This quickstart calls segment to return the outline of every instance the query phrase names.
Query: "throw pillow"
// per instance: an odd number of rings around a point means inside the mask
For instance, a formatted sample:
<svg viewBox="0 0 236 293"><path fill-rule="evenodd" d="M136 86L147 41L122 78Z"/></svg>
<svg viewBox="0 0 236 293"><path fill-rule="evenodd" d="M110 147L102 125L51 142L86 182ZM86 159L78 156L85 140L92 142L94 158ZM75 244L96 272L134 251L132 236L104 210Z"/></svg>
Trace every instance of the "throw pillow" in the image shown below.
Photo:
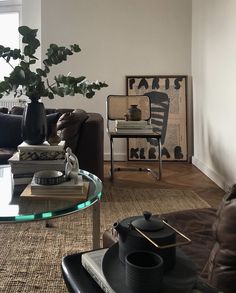
<svg viewBox="0 0 236 293"><path fill-rule="evenodd" d="M21 133L21 128L22 116L17 115L7 114L0 113L0 147L16 147L22 142Z"/></svg>
<svg viewBox="0 0 236 293"><path fill-rule="evenodd" d="M81 126L86 119L88 118L88 114L83 110L79 109L77 109L72 112L67 112L63 114L62 114L57 123L57 128L60 132L60 135L61 139L66 141L66 147L70 147L71 148L73 153L75 153L79 138Z"/></svg>
<svg viewBox="0 0 236 293"><path fill-rule="evenodd" d="M61 115L62 114L55 112L57 113L54 113L46 115L47 121L47 140L51 135L51 133L53 128L56 124L58 120Z"/></svg>
<svg viewBox="0 0 236 293"><path fill-rule="evenodd" d="M209 283L225 293L232 293L236 292L236 284L235 280L236 272L236 231L235 227L236 223L236 185L234 185L231 191L225 195L218 209L216 221L213 225L213 235L215 242L209 257L209 266L208 279Z"/></svg>
<svg viewBox="0 0 236 293"><path fill-rule="evenodd" d="M7 114L8 112L8 108L4 107L0 107L0 112L3 113Z"/></svg>

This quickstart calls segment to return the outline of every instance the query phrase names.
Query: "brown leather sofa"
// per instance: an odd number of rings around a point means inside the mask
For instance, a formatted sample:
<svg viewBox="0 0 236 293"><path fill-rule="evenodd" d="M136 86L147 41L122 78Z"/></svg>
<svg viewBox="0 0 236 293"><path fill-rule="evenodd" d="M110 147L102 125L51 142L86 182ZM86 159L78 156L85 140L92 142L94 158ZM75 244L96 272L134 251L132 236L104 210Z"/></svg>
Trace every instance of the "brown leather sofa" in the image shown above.
<svg viewBox="0 0 236 293"><path fill-rule="evenodd" d="M86 113L85 111L78 109L46 109L48 128L48 137L50 134L52 124L57 124L57 129L61 139L66 141L66 146L70 147L79 160L80 168L96 174L102 181L104 177L104 124L103 117L98 113ZM7 164L9 159L16 150L18 145L22 142L21 133L21 123L23 108L19 107L13 107L8 114L8 109L4 108L0 108L0 164Z"/></svg>
<svg viewBox="0 0 236 293"><path fill-rule="evenodd" d="M228 293L236 293L236 205L236 185L234 185L231 191L224 196L218 210L211 208L181 211L162 215L168 222L186 235L192 240L191 244L181 247L182 250L194 261L197 266L199 274L201 279L221 292ZM118 240L116 230L110 229L103 234L103 247L109 247Z"/></svg>

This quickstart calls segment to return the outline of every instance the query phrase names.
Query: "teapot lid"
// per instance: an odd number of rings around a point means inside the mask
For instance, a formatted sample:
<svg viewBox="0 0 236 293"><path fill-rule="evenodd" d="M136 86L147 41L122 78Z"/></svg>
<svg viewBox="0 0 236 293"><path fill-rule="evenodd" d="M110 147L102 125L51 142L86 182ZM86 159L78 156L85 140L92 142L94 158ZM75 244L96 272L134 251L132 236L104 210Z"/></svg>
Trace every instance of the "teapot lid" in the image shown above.
<svg viewBox="0 0 236 293"><path fill-rule="evenodd" d="M153 214L147 211L144 211L143 213L143 217L139 217L134 220L131 224L135 227L143 231L148 231L153 232L158 231L164 228L164 222L156 217L151 217L152 215Z"/></svg>

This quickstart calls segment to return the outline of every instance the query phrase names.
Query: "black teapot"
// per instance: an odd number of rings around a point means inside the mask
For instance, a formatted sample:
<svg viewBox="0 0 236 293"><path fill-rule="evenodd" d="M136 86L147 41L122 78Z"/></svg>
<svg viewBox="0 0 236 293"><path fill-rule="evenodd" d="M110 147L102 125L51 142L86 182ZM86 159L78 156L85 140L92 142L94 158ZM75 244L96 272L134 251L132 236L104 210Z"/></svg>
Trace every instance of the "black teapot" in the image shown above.
<svg viewBox="0 0 236 293"><path fill-rule="evenodd" d="M171 226L160 217L158 216L154 216L149 212L145 211L147 212L143 212L143 216L139 216L131 217L125 219L119 222L113 223L113 228L118 232L119 238L119 258L122 263L125 263L125 257L130 253L135 250L144 250L151 251L158 254L163 258L164 266L164 271L167 271L174 267L176 258L176 246L189 243L191 240ZM176 242L176 234L178 233L188 241L185 241L178 244Z"/></svg>

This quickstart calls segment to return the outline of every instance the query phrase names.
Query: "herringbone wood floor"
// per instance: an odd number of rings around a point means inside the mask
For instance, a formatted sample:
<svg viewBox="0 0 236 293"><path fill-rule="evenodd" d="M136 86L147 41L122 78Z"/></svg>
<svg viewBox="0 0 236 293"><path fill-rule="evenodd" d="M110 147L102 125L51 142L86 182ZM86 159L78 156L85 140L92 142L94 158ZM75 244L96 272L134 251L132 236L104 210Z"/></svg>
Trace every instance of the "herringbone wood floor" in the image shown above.
<svg viewBox="0 0 236 293"><path fill-rule="evenodd" d="M104 184L111 184L122 187L143 187L141 188L150 187L164 189L178 189L185 190L183 189L193 190L213 207L217 208L225 192L220 188L212 181L194 166L192 164L184 162L163 162L163 173L161 181L156 181L150 173L136 171L138 172L129 171L115 172L115 176L112 183L109 179L110 162L105 162L105 177ZM128 166L149 167L153 169L157 169L156 163L152 162L140 162L136 163L132 162L115 162L115 167L124 167Z"/></svg>

